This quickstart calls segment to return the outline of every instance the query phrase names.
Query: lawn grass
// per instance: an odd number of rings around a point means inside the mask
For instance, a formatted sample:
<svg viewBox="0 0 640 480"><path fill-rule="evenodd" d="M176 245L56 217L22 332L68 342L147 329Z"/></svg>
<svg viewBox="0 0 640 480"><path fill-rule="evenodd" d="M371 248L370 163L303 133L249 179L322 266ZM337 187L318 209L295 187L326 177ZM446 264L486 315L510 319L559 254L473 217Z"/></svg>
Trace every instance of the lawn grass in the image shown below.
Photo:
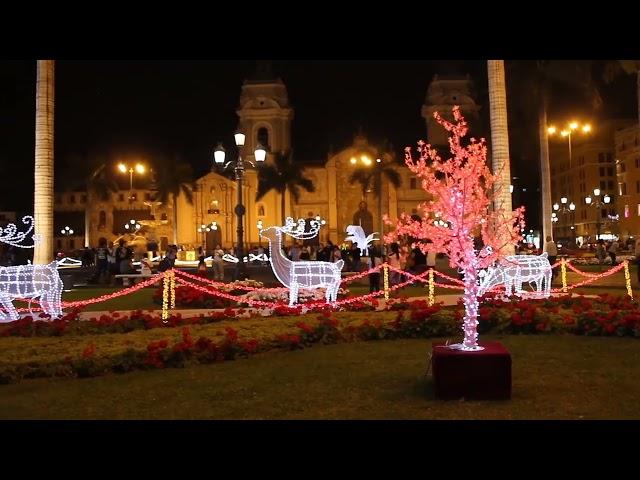
<svg viewBox="0 0 640 480"><path fill-rule="evenodd" d="M385 419L640 419L640 385L637 381L640 371L640 350L637 339L554 335L506 336L486 335L481 339L502 341L513 355L513 400L496 402L434 401L431 379L425 376L431 339L362 342L313 347L305 350L267 353L236 361L178 369L144 371L86 379L38 379L0 387L0 419Z"/></svg>

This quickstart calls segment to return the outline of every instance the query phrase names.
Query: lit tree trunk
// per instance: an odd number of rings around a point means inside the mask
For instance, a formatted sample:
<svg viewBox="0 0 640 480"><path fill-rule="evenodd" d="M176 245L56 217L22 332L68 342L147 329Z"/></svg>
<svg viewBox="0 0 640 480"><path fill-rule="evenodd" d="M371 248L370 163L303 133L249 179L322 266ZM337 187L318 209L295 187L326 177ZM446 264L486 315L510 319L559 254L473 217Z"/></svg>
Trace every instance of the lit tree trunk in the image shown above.
<svg viewBox="0 0 640 480"><path fill-rule="evenodd" d="M463 347L466 350L471 350L478 349L478 345L477 341L478 335L477 331L478 319L478 305L477 296L479 288L477 273L476 269L471 266L464 269L464 292L463 301L465 312L463 327L464 336Z"/></svg>
<svg viewBox="0 0 640 480"><path fill-rule="evenodd" d="M53 250L53 210L54 188L54 60L37 60L36 114L35 153L35 168L34 209L35 233L40 237L34 249L34 264L46 264L51 261Z"/></svg>
<svg viewBox="0 0 640 480"><path fill-rule="evenodd" d="M551 217L552 210L550 168L547 125L547 114L545 101L543 100L540 107L539 114L539 128L540 150L541 179L542 201L542 235L541 244L545 243L547 235L553 237Z"/></svg>
<svg viewBox="0 0 640 480"><path fill-rule="evenodd" d="M497 192L496 202L498 207L504 208L506 212L512 212L512 201L510 189L511 179L507 114L506 91L504 64L504 60L487 60L490 107L490 115L492 147L492 166L493 174L499 177L495 185ZM503 249L505 254L514 255L515 251L513 243L508 243Z"/></svg>
<svg viewBox="0 0 640 480"><path fill-rule="evenodd" d="M91 199L91 190L87 185L87 196L85 204L85 238L84 242L86 247L90 247L90 205L92 204Z"/></svg>

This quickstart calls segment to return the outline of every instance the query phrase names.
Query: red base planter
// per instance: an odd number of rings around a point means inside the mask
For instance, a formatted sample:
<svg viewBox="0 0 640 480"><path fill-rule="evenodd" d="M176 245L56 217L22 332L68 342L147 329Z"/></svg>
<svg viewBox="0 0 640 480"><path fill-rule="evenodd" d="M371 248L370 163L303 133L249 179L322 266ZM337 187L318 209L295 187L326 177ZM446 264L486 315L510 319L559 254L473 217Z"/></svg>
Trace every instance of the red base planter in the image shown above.
<svg viewBox="0 0 640 480"><path fill-rule="evenodd" d="M435 395L439 399L458 399L463 398L473 400L502 400L511 398L511 355L500 342L478 342L485 350L469 352L447 348L443 342L437 342L432 345L432 365Z"/></svg>

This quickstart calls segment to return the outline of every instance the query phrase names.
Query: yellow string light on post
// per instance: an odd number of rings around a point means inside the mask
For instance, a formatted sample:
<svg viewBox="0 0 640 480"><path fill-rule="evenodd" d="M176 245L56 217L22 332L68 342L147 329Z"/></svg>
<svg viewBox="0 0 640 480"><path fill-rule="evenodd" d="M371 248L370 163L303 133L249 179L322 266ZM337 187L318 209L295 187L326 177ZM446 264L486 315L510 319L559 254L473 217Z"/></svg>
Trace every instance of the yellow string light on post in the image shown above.
<svg viewBox="0 0 640 480"><path fill-rule="evenodd" d="M175 274L173 270L171 270L170 273L169 277L170 283L169 287L170 291L170 307L172 310L175 309Z"/></svg>
<svg viewBox="0 0 640 480"><path fill-rule="evenodd" d="M563 258L561 261L561 269L562 289L563 293L567 293L567 277L566 272L567 274L566 265L566 260Z"/></svg>
<svg viewBox="0 0 640 480"><path fill-rule="evenodd" d="M428 305L431 306L433 305L435 301L434 296L434 273L433 269L429 269L428 284Z"/></svg>
<svg viewBox="0 0 640 480"><path fill-rule="evenodd" d="M629 295L631 299L633 299L629 269L628 261L624 261L625 281L628 295Z"/></svg>
<svg viewBox="0 0 640 480"><path fill-rule="evenodd" d="M384 267L383 277L384 281L384 296L385 300L389 300L389 270L387 264L385 264Z"/></svg>
<svg viewBox="0 0 640 480"><path fill-rule="evenodd" d="M163 279L163 292L162 315L162 320L166 323L169 316L169 311L168 307L169 303L169 291L170 281L169 277L166 272Z"/></svg>

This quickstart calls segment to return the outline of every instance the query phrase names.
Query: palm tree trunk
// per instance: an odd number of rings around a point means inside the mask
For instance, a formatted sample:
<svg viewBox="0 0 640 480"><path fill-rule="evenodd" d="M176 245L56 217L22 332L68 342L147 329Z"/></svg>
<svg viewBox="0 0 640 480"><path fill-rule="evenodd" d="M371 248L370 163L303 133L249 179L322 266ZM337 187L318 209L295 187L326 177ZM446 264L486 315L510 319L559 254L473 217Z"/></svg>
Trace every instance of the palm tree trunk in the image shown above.
<svg viewBox="0 0 640 480"><path fill-rule="evenodd" d="M539 129L540 151L541 177L542 201L542 233L541 246L545 241L548 236L553 237L551 216L552 212L550 166L548 140L547 123L546 100L543 98L540 105L539 114Z"/></svg>
<svg viewBox="0 0 640 480"><path fill-rule="evenodd" d="M285 213L286 205L286 195L287 189L286 186L283 192L281 192L281 206L282 222L282 226L284 226L286 221L286 211Z"/></svg>
<svg viewBox="0 0 640 480"><path fill-rule="evenodd" d="M494 175L499 176L495 186L497 193L496 201L498 208L503 208L506 214L510 215L513 209L510 188L511 180L507 112L504 60L488 60L487 63L490 105L490 114L492 149L492 168ZM506 255L515 255L514 245L510 243L503 250Z"/></svg>
<svg viewBox="0 0 640 480"><path fill-rule="evenodd" d="M177 197L176 195L172 195L173 211L172 215L173 229L173 244L176 245L178 244L177 239L178 224L177 221Z"/></svg>
<svg viewBox="0 0 640 480"><path fill-rule="evenodd" d="M35 233L40 237L34 248L34 264L46 264L51 261L53 252L53 210L54 188L54 60L37 60L36 110L35 157L34 217L35 223Z"/></svg>
<svg viewBox="0 0 640 480"><path fill-rule="evenodd" d="M636 73L637 81L637 100L638 106L637 104L638 110L638 124L640 128L640 67L639 67Z"/></svg>

